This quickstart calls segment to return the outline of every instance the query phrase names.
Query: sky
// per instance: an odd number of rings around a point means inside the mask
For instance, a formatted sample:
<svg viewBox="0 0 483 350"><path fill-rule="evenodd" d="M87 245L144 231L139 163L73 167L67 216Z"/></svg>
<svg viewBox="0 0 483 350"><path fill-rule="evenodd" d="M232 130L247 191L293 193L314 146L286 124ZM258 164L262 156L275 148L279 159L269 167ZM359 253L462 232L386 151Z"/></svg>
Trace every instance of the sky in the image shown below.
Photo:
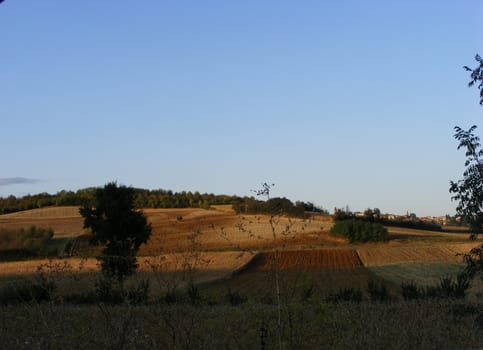
<svg viewBox="0 0 483 350"><path fill-rule="evenodd" d="M461 66L476 67L475 54L483 52L482 0L328 1L254 1L168 1L160 0L124 1L6 0L0 4L0 197L102 186L111 181L139 188L249 195L264 182L275 183L271 195L312 202L327 209L346 206L355 211L378 207L382 212L404 214L408 211L420 216L454 214L456 205L448 191L450 181L463 178L465 156L453 138L453 126L483 125L483 113L476 88L467 88L469 76Z"/></svg>

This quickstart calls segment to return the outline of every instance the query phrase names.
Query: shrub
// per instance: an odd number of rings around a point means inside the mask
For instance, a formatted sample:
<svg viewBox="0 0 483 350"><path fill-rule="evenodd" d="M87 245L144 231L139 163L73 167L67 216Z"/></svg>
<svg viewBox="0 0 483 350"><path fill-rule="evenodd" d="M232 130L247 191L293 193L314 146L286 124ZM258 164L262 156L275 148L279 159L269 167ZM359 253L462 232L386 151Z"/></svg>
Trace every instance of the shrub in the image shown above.
<svg viewBox="0 0 483 350"><path fill-rule="evenodd" d="M341 288L338 292L329 294L328 298L327 299L328 302L336 303L343 302L354 302L359 303L362 301L363 297L362 291L358 289L356 289L352 287L347 287L345 288Z"/></svg>
<svg viewBox="0 0 483 350"><path fill-rule="evenodd" d="M99 301L111 304L117 304L122 303L123 299L124 299L122 293L120 289L114 287L114 282L110 279L105 277L100 279L96 282L95 287L96 293L98 297Z"/></svg>
<svg viewBox="0 0 483 350"><path fill-rule="evenodd" d="M384 302L390 301L390 295L388 290L385 284L383 283L378 283L374 281L370 280L368 284L367 290L370 296L371 301L375 301Z"/></svg>
<svg viewBox="0 0 483 350"><path fill-rule="evenodd" d="M98 293L94 290L87 290L89 291L84 291L67 294L63 296L63 301L67 303L76 304L95 304L99 302L99 297Z"/></svg>
<svg viewBox="0 0 483 350"><path fill-rule="evenodd" d="M201 297L200 288L195 284L191 282L188 287L187 291L187 295L192 305L197 305L201 303Z"/></svg>
<svg viewBox="0 0 483 350"><path fill-rule="evenodd" d="M227 300L232 306L236 306L245 303L247 300L247 298L243 296L237 291L233 291L229 288L227 292L226 297Z"/></svg>
<svg viewBox="0 0 483 350"><path fill-rule="evenodd" d="M439 283L436 287L428 287L426 293L428 297L445 298L464 298L467 290L470 286L470 277L465 273L458 273L457 277L455 282L452 277L448 276L441 278Z"/></svg>
<svg viewBox="0 0 483 350"><path fill-rule="evenodd" d="M131 289L127 291L127 300L132 304L145 304L148 302L149 296L150 287L149 280L142 280L138 285Z"/></svg>
<svg viewBox="0 0 483 350"><path fill-rule="evenodd" d="M466 273L462 272L457 275L455 282L451 276L446 276L440 279L439 283L431 286L427 286L424 288L419 288L414 281L404 282L401 285L401 294L405 300L409 300L425 298L432 298L453 299L464 298L469 287L471 279Z"/></svg>
<svg viewBox="0 0 483 350"><path fill-rule="evenodd" d="M9 304L17 304L35 302L39 302L50 301L52 297L52 293L55 288L55 285L43 285L40 283L35 283L28 281L20 282L14 284L10 284L0 289L0 303L8 305Z"/></svg>
<svg viewBox="0 0 483 350"><path fill-rule="evenodd" d="M124 291L124 284L112 278L108 278L104 277L98 280L95 285L95 294L97 297L97 301L113 304L129 303L132 304L143 304L148 302L149 297L150 285L148 280L143 280L137 285ZM93 300L93 296L87 296L86 301Z"/></svg>
<svg viewBox="0 0 483 350"><path fill-rule="evenodd" d="M308 302L314 295L315 290L315 286L312 284L305 287L302 292L302 299L301 297L302 302Z"/></svg>
<svg viewBox="0 0 483 350"><path fill-rule="evenodd" d="M365 222L352 219L354 220L339 221L332 227L331 232L332 234L346 238L351 242L363 242L386 241L388 236L388 232L386 228L380 224L375 223Z"/></svg>
<svg viewBox="0 0 483 350"><path fill-rule="evenodd" d="M421 291L418 287L415 282L411 280L411 281L407 282L403 282L401 285L401 293L404 299L407 300L412 300L420 298L424 295L424 291Z"/></svg>
<svg viewBox="0 0 483 350"><path fill-rule="evenodd" d="M175 304L183 301L183 296L181 292L177 289L174 289L167 291L164 296L164 301L168 304Z"/></svg>

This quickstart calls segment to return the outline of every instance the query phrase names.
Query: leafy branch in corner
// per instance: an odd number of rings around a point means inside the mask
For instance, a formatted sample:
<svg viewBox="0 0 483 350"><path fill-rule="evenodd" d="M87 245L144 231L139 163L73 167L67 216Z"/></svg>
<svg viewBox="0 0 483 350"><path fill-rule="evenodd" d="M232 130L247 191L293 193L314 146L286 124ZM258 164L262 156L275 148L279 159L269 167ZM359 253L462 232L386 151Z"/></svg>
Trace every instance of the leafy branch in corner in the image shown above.
<svg viewBox="0 0 483 350"><path fill-rule="evenodd" d="M475 69L472 69L467 66L462 67L467 71L471 72L470 77L471 80L468 84L469 87L471 87L478 82L477 88L480 90L480 105L483 105L483 60L480 55L476 54L475 59L479 64Z"/></svg>

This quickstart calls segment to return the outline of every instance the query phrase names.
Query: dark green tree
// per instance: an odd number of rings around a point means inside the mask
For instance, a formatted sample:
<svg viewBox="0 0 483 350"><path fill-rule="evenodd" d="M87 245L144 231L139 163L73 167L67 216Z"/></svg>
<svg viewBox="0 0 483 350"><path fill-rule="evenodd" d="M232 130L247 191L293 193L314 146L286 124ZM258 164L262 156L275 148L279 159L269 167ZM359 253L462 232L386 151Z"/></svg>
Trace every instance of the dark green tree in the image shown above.
<svg viewBox="0 0 483 350"><path fill-rule="evenodd" d="M474 134L474 130L478 127L474 125L467 131L459 127L455 127L455 132L454 137L459 142L458 149L462 148L466 150L466 169L463 174L463 179L456 182L451 181L450 186L450 193L454 193L452 199L458 201L457 212L470 226L473 240L481 232L483 224L483 150L482 150L479 137ZM474 248L467 254L465 254L466 272L472 277L479 273L483 279L483 244L478 247ZM480 104L483 105L483 59L477 54L474 59L478 62L478 66L474 69L464 66L465 70L471 72L468 86L471 87L477 84L477 87L480 91Z"/></svg>
<svg viewBox="0 0 483 350"><path fill-rule="evenodd" d="M470 80L468 84L469 87L471 87L475 84L478 84L477 87L480 91L480 105L483 105L483 60L480 55L476 54L475 59L478 63L478 65L476 68L472 69L467 66L462 67L467 71L471 72L470 76Z"/></svg>
<svg viewBox="0 0 483 350"><path fill-rule="evenodd" d="M462 148L466 150L465 172L463 174L464 178L456 182L451 181L450 186L450 193L456 194L451 198L458 201L457 212L466 222L468 222L472 231L472 238L475 238L478 233L481 233L483 222L483 149L481 148L480 139L474 132L478 126L474 125L470 129L465 130L457 126L455 128L454 138L459 142L458 149ZM467 71L471 72L468 86L471 87L477 84L477 87L480 91L480 104L483 105L483 59L477 54L474 59L479 63L477 67L472 69L467 66L462 67Z"/></svg>
<svg viewBox="0 0 483 350"><path fill-rule="evenodd" d="M475 125L468 130L464 130L459 127L455 127L456 132L454 135L455 139L459 141L458 149L462 148L467 150L465 153L467 158L465 163L466 169L463 174L463 179L456 182L451 181L449 193L453 193L452 199L458 201L457 212L470 226L472 233L472 238L476 238L476 234L481 233L483 222L483 152L479 141L479 137L474 134Z"/></svg>
<svg viewBox="0 0 483 350"><path fill-rule="evenodd" d="M85 206L80 209L80 213L84 220L84 228L90 228L92 232L91 243L96 245L101 244L105 246L99 259L101 263L102 270L106 277L117 279L121 285L127 276L131 275L137 268L136 254L141 244L146 243L150 236L152 229L145 216L141 211L135 210L134 203L135 191L132 187L118 186L114 181L101 188L96 189L94 199L94 207Z"/></svg>

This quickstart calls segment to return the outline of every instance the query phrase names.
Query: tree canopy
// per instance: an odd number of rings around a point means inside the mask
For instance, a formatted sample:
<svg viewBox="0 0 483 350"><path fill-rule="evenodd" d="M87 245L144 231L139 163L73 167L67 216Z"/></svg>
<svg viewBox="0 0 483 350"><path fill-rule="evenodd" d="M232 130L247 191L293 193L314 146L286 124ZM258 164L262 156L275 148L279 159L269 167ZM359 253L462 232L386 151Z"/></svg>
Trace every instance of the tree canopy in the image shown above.
<svg viewBox="0 0 483 350"><path fill-rule="evenodd" d="M146 243L151 235L151 227L144 214L140 211L135 210L134 203L135 190L130 187L120 186L112 182L107 184L102 188L95 189L94 208L89 206L85 206L80 209L80 213L84 219L84 228L90 228L92 232L91 243L105 245L100 259L103 273L109 277L116 277L120 283L129 275L133 273L137 267L136 254L141 244Z"/></svg>

